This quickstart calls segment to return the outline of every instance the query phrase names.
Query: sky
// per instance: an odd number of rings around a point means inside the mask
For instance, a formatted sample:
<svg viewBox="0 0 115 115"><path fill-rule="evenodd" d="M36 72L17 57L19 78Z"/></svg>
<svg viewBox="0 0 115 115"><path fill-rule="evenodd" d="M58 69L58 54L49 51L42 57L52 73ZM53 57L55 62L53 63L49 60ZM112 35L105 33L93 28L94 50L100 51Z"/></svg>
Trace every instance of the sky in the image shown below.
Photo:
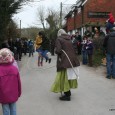
<svg viewBox="0 0 115 115"><path fill-rule="evenodd" d="M19 28L20 26L20 21L21 23L21 28L25 28L33 26L38 27L42 27L40 23L39 21L38 23L37 16L37 9L41 6L42 6L46 9L50 8L55 9L60 11L60 4L62 1L62 7L63 5L62 11L63 9L63 8L68 6L68 7L72 5L73 4L75 4L77 0L30 0L35 2L30 2L25 5L23 5L23 6L19 12L20 13L18 13L13 16L13 21L14 19L17 24Z"/></svg>

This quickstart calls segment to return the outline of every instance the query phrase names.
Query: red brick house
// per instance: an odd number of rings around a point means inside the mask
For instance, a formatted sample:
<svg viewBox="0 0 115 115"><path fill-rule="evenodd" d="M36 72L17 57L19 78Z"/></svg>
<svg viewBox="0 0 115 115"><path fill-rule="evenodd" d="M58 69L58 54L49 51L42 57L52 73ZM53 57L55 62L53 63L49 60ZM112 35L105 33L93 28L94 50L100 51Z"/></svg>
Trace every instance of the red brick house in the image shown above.
<svg viewBox="0 0 115 115"><path fill-rule="evenodd" d="M88 27L92 32L94 28L94 27L98 27L96 28L101 29L104 31L105 31L105 27L106 21L108 18L108 14L111 12L115 18L115 0L77 0L75 5L73 5L71 11L65 16L66 22L66 28L67 32L74 33L77 31L80 31L82 36L84 32L87 28Z"/></svg>

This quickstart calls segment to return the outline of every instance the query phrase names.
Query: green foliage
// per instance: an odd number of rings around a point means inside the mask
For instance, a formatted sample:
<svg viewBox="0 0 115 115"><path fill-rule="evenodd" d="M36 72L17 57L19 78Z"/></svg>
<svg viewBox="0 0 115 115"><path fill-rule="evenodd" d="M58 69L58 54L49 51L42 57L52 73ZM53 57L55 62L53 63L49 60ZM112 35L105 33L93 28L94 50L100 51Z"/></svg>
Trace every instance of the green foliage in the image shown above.
<svg viewBox="0 0 115 115"><path fill-rule="evenodd" d="M16 28L18 28L16 23L12 20L11 20L7 27L7 38L9 39L10 38L15 39L20 36L19 30Z"/></svg>
<svg viewBox="0 0 115 115"><path fill-rule="evenodd" d="M0 0L0 45L5 39L9 39L7 37L7 32L8 26L12 18L13 14L17 13L17 12L21 7L21 6L24 1L29 1L27 0Z"/></svg>
<svg viewBox="0 0 115 115"><path fill-rule="evenodd" d="M93 56L93 65L96 66L96 67L101 65L102 64L102 60L105 56L103 52L103 50L97 49L99 50L95 50Z"/></svg>
<svg viewBox="0 0 115 115"><path fill-rule="evenodd" d="M105 56L104 51L103 44L105 36L103 35L99 35L99 37L97 38L93 38L94 49L93 58L93 65L96 66L100 66L102 64L102 60Z"/></svg>

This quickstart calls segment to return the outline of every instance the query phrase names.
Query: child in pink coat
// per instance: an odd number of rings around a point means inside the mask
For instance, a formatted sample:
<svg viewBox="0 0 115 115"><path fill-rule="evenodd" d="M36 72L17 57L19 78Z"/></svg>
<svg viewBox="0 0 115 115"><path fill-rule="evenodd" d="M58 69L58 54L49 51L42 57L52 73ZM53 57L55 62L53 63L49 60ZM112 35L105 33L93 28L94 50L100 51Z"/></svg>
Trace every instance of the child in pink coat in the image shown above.
<svg viewBox="0 0 115 115"><path fill-rule="evenodd" d="M16 115L16 102L21 95L21 84L19 71L17 67L13 64L14 62L14 58L11 51L9 49L5 48L4 48L0 50L0 102L2 105L3 115Z"/></svg>

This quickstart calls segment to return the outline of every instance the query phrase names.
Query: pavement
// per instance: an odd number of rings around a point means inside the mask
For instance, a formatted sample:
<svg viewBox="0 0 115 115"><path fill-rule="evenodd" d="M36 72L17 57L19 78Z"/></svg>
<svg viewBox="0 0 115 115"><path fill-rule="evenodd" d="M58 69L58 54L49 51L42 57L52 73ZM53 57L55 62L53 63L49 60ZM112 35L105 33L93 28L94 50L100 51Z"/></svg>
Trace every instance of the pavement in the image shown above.
<svg viewBox="0 0 115 115"><path fill-rule="evenodd" d="M22 94L20 98L17 102L17 115L115 115L115 80L113 79L107 79L105 78L106 74L106 68L105 66L101 66L96 68L92 67L88 67L87 65L82 65L79 67L80 71L80 77L78 80L78 88L76 89L72 89L71 91L72 95L71 97L71 101L59 101L60 93L54 93L50 91L51 85L53 84L56 74L56 56L51 56L52 60L50 64L45 62L45 59L42 67L38 67L37 64L37 55L35 52L34 57L23 56L22 60L18 63L19 65L22 84ZM0 115L2 115L1 106L0 107Z"/></svg>

